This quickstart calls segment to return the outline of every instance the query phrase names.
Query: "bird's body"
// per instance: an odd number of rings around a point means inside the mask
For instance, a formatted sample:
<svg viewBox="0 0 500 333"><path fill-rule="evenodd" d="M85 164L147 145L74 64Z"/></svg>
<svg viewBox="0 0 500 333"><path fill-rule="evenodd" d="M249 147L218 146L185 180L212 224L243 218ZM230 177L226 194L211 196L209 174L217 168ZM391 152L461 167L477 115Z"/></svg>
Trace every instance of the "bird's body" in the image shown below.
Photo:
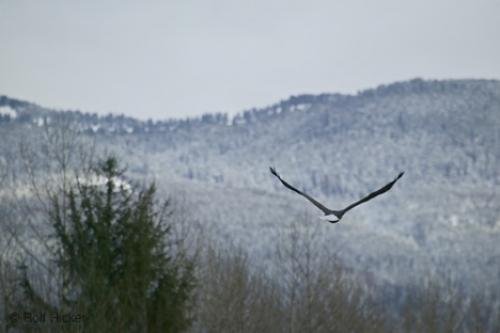
<svg viewBox="0 0 500 333"><path fill-rule="evenodd" d="M339 222L341 218L338 217L340 216L333 214L327 214L329 215L320 216L319 219L330 222L330 223L334 223Z"/></svg>
<svg viewBox="0 0 500 333"><path fill-rule="evenodd" d="M274 168L270 167L270 172L276 177L277 177L284 186L289 189L304 197L321 210L325 214L319 219L325 220L331 223L336 223L340 221L346 212L357 206L370 200L381 194L382 194L390 190L395 183L403 176L404 172L402 172L392 181L381 188L371 193L341 210L333 210L326 207L305 193L300 191L282 179L281 177Z"/></svg>

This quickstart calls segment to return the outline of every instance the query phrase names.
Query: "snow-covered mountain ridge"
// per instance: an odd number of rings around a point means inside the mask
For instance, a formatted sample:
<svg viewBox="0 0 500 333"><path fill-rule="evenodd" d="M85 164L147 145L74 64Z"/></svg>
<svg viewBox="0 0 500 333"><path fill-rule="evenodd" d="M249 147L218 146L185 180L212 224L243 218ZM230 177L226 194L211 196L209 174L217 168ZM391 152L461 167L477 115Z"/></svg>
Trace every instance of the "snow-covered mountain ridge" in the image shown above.
<svg viewBox="0 0 500 333"><path fill-rule="evenodd" d="M207 114L196 118L159 121L141 121L123 116L103 116L73 111L56 111L0 96L0 107L9 108L0 119L0 133L21 133L38 128L58 118L71 119L84 134L98 136L99 142L110 147L126 159L132 176L155 178L165 191L182 192L195 209L193 213L228 236L240 241L264 256L279 229L288 224L291 216L315 216L320 214L304 200L283 188L268 172L268 165L274 165L287 180L323 200L333 208L339 208L390 180L400 171L406 171L405 177L389 193L349 213L339 225L324 224L326 239L333 242L347 241L343 254L345 260L361 270L393 283L410 280L423 271L446 271L465 280L491 285L500 278L500 170L500 80L463 80L429 81L417 79L383 86L353 95L329 94L295 96L270 106L246 111L232 117L222 114Z"/></svg>

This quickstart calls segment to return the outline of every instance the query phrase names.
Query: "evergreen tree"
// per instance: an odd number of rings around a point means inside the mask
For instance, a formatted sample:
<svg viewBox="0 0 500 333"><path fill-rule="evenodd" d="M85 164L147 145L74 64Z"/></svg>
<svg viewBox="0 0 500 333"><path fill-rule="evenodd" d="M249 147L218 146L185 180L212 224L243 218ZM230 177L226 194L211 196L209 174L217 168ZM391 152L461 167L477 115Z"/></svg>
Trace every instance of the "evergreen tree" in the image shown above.
<svg viewBox="0 0 500 333"><path fill-rule="evenodd" d="M116 159L108 158L96 169L96 178L92 181L81 181L66 193L63 200L54 198L51 215L57 247L57 265L60 271L62 284L59 311L84 315L83 330L93 332L123 331L176 332L189 328L191 298L194 285L193 263L169 242L170 228L166 220L170 215L168 201L160 206L156 202L154 184L140 191L119 184L124 171L119 170ZM25 278L24 288L33 293Z"/></svg>

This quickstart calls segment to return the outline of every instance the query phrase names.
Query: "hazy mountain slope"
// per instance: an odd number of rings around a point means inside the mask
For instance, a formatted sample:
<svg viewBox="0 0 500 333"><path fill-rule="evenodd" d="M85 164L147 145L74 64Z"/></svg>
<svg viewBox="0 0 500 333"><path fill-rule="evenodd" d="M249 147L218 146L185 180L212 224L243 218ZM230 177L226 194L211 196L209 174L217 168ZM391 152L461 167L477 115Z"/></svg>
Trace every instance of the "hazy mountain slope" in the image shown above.
<svg viewBox="0 0 500 333"><path fill-rule="evenodd" d="M355 269L392 283L399 283L424 276L426 272L452 271L459 280L490 285L500 277L500 220L500 81L489 80L422 81L413 80L380 87L351 96L332 94L297 96L265 108L245 112L231 119L225 115L207 115L194 119L143 122L125 117L101 117L81 113L52 111L4 97L0 98L0 106L18 113L18 117L2 119L0 131L15 133L35 129L51 117L71 117L83 132L98 135L98 141L111 147L127 160L132 176L156 178L166 192L183 193L194 217L217 230L219 237L240 241L261 257L272 246L280 230L286 229L292 219L305 214L311 218L320 214L304 200L283 188L268 172L268 166L273 165L292 183L322 199L334 208L339 208L390 180L403 170L407 173L391 192L349 213L341 224L321 226L325 240L343 248L341 254Z"/></svg>

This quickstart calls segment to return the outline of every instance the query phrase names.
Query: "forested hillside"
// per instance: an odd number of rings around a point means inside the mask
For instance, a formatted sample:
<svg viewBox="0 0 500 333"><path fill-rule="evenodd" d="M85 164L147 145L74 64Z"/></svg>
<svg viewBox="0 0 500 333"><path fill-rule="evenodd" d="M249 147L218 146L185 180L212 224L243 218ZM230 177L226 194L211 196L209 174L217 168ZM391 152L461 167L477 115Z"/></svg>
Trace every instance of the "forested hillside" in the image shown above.
<svg viewBox="0 0 500 333"><path fill-rule="evenodd" d="M292 220L307 218L312 223L323 223L321 235L324 242L335 249L349 267L366 278L367 283L393 287L410 284L419 284L424 276L450 279L471 288L497 289L500 276L500 192L500 82L492 80L427 81L416 79L370 89L354 95L328 94L294 96L270 106L246 111L232 117L225 114L206 114L197 118L141 121L129 117L113 115L104 116L78 111L54 110L4 96L0 97L0 165L7 167L18 164L16 152L18 140L33 141L47 127L63 122L96 143L99 149L114 151L126 161L130 178L156 180L162 192L181 194L192 217L207 226L220 240L243 245L251 251L253 260L264 259L283 230L287 230ZM283 188L268 172L269 165L275 166L289 182L324 201L333 208L340 208L392 179L401 171L406 172L402 180L387 194L347 214L341 224L329 225L316 219L320 212L299 197Z"/></svg>

